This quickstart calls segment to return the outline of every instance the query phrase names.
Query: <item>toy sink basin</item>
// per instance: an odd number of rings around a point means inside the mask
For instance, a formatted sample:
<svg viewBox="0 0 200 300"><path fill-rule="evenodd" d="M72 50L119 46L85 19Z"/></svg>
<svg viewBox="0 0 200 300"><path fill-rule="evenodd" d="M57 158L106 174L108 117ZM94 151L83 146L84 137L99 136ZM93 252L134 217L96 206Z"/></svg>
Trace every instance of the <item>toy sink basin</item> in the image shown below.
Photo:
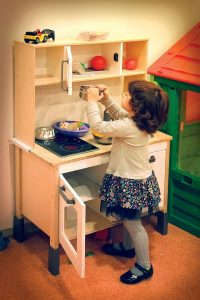
<svg viewBox="0 0 200 300"><path fill-rule="evenodd" d="M53 128L58 132L64 135L68 136L81 137L85 136L90 129L90 125L84 122L77 121L71 120L70 121L66 120L67 121L59 121L54 124L53 123ZM79 124L77 130L73 130L62 128L58 125L60 125L60 122L75 123L75 122Z"/></svg>

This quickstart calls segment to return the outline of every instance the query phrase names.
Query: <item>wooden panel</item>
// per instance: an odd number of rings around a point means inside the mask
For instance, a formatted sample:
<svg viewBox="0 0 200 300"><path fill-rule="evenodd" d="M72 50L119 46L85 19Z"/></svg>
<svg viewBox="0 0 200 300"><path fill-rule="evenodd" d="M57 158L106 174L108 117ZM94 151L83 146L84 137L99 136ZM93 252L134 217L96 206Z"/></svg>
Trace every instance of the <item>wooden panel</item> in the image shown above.
<svg viewBox="0 0 200 300"><path fill-rule="evenodd" d="M47 61L47 75L54 76L52 77L59 78L61 81L61 64L62 60L67 59L65 58L64 57L64 47L56 47L54 48L48 48L46 49Z"/></svg>
<svg viewBox="0 0 200 300"><path fill-rule="evenodd" d="M19 219L22 218L21 209L21 181L22 183L21 174L21 154L22 150L20 148L16 147L15 148L15 214Z"/></svg>
<svg viewBox="0 0 200 300"><path fill-rule="evenodd" d="M46 55L47 49L45 48L38 48L36 49L35 50L35 74L36 78L40 76L46 76L47 74L47 64Z"/></svg>
<svg viewBox="0 0 200 300"><path fill-rule="evenodd" d="M168 190L169 174L169 164L170 148L170 143L168 140L167 145L165 160L165 173L164 190L164 212L167 212L168 208Z"/></svg>
<svg viewBox="0 0 200 300"><path fill-rule="evenodd" d="M53 238L54 242L54 247L58 241L58 176L56 172L56 168L52 167L40 159L29 153L22 151L21 168L22 183L21 184L21 203L22 214L47 234Z"/></svg>
<svg viewBox="0 0 200 300"><path fill-rule="evenodd" d="M120 74L121 69L120 66L122 66L122 44L120 43L115 43L111 44L103 44L102 47L102 54L106 59L108 63L108 70L113 74ZM118 54L118 61L115 61L114 59L114 55L115 53Z"/></svg>
<svg viewBox="0 0 200 300"><path fill-rule="evenodd" d="M161 194L161 201L160 205L163 206L164 202L165 183L165 164L166 150L161 150L163 151L153 152L149 153L149 157L152 156L156 157L155 158L155 163L152 163L152 167L154 171L157 178Z"/></svg>
<svg viewBox="0 0 200 300"><path fill-rule="evenodd" d="M25 46L19 43L15 43L14 50L14 66L15 70L14 85L15 85L14 94L15 101L14 102L14 127L15 129L14 136L32 148L34 144L35 130L35 88L34 84L35 70L35 62L34 49Z"/></svg>

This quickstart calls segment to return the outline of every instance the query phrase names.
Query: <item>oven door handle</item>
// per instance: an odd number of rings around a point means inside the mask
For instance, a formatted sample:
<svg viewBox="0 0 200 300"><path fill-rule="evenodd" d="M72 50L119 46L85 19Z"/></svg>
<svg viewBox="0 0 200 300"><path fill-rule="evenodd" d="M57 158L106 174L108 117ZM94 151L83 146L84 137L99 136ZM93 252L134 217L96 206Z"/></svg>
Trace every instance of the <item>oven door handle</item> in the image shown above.
<svg viewBox="0 0 200 300"><path fill-rule="evenodd" d="M74 198L70 199L68 198L64 192L66 191L64 190L66 190L64 185L59 187L59 192L62 197L67 204L70 205L74 205L75 203L75 202Z"/></svg>
<svg viewBox="0 0 200 300"><path fill-rule="evenodd" d="M68 93L68 85L65 89L64 86L64 64L69 62L67 60L63 60L61 64L61 88L63 91L67 91Z"/></svg>
<svg viewBox="0 0 200 300"><path fill-rule="evenodd" d="M71 47L69 46L65 46L64 49L64 60L62 60L61 69L61 88L63 91L67 91L68 96L69 95L72 95L72 56ZM64 64L67 63L66 78L67 82L67 86L68 87L64 88Z"/></svg>

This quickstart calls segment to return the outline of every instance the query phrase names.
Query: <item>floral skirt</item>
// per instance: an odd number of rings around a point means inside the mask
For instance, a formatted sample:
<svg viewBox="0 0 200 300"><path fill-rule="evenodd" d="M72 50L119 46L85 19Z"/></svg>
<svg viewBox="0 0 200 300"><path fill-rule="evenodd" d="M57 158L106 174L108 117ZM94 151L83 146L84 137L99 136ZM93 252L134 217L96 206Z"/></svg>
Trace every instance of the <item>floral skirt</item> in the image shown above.
<svg viewBox="0 0 200 300"><path fill-rule="evenodd" d="M144 208L148 208L148 213L150 214L154 212L159 210L158 205L161 200L160 195L160 191L156 176L153 171L152 174L148 178L144 179L131 179L118 177L111 174L105 174L100 188L101 208L101 212L106 213L106 215L111 215L121 220L126 219L136 219L141 217L142 209Z"/></svg>

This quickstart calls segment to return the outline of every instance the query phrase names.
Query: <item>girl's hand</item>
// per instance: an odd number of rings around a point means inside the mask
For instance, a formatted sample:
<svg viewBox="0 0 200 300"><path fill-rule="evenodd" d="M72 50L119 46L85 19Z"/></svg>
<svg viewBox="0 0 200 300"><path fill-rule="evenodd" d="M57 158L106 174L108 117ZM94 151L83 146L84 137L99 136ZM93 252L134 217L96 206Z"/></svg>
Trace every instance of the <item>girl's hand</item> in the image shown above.
<svg viewBox="0 0 200 300"><path fill-rule="evenodd" d="M94 102L98 102L99 101L104 97L103 93L101 93L99 92L99 88L97 87L92 88L94 87L90 88L87 91L87 95L88 101Z"/></svg>
<svg viewBox="0 0 200 300"><path fill-rule="evenodd" d="M102 99L106 100L109 96L110 94L108 90L108 87L105 85L97 85L98 90L99 88L100 95L102 92L103 96Z"/></svg>

